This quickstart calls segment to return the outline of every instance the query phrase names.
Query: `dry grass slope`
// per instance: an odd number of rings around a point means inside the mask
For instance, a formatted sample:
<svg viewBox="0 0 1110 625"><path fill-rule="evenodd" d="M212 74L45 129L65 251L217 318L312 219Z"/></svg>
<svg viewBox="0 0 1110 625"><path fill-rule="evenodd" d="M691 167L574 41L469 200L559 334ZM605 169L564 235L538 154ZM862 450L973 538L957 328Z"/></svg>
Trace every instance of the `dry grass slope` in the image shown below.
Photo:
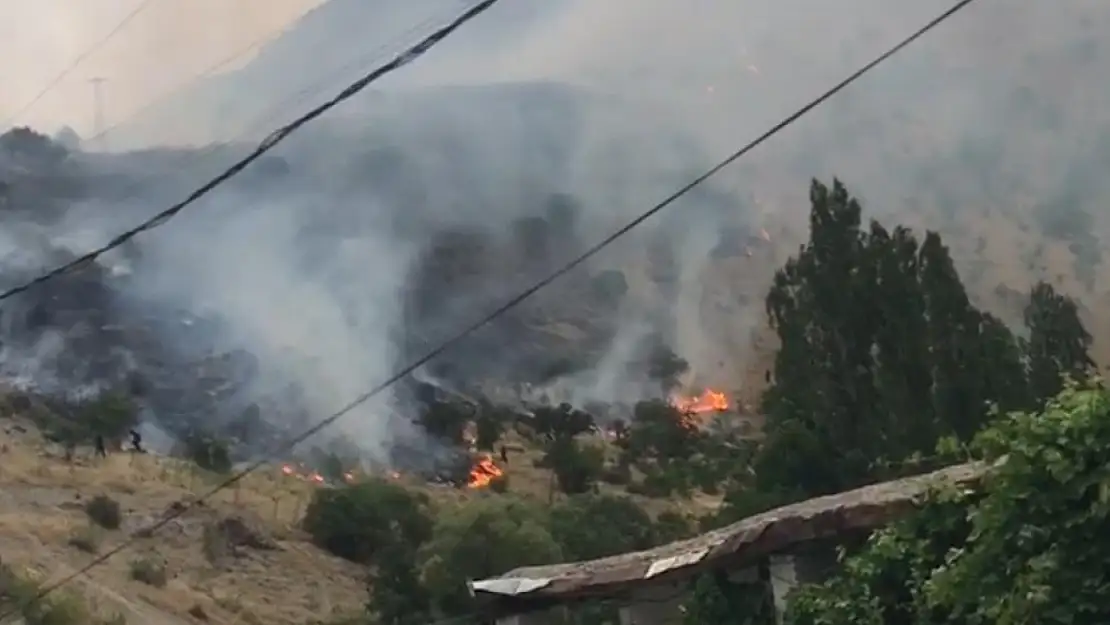
<svg viewBox="0 0 1110 625"><path fill-rule="evenodd" d="M74 582L71 589L82 595L94 611L103 615L122 614L129 622L155 625L200 622L223 624L302 624L359 611L365 599L364 576L356 567L315 549L294 525L308 499L311 486L275 475L255 474L245 479L239 488L221 492L200 508L191 511ZM174 459L120 453L98 461L82 455L67 465L60 449L44 443L34 430L17 421L6 421L0 440L0 550L6 564L49 582L74 572L95 557L88 550L107 551L161 516L169 507L211 488L206 479ZM111 531L91 527L83 505L98 494L118 500L124 513L121 530ZM160 588L132 578L134 566L165 568L167 582ZM229 544L227 527L247 526L263 549Z"/></svg>
<svg viewBox="0 0 1110 625"><path fill-rule="evenodd" d="M277 466L248 475L237 487L224 490L147 537L138 538L133 548L117 555L71 584L70 591L80 596L94 613L107 617L120 613L129 623L176 625L186 623L301 625L360 612L365 600L364 573L357 566L329 555L314 547L298 525L316 485L284 475ZM67 463L61 446L47 442L26 419L15 417L0 421L0 548L5 564L30 577L48 583L73 573L102 553L139 534L172 508L208 492L217 482L180 459L119 453L97 460L88 448L79 449L72 463ZM510 463L503 467L509 479L509 495L547 502L561 498L549 471L535 466L542 453L513 433L509 436ZM699 495L683 502L633 497L653 515L672 509L697 517L719 507L719 497ZM400 476L402 482L429 495L441 507L461 505L475 497L491 496L490 492L421 484ZM107 530L90 523L85 504L101 494L119 502L123 519L119 530ZM623 487L602 484L602 492L624 494ZM601 438L588 443L605 445Z"/></svg>

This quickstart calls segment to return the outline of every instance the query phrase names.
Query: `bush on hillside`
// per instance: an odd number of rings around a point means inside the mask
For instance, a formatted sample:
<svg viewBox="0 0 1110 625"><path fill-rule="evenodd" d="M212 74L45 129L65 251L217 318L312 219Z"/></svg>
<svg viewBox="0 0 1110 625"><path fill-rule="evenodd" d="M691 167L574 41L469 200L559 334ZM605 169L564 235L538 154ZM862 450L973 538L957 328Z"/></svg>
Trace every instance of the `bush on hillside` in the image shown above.
<svg viewBox="0 0 1110 625"><path fill-rule="evenodd" d="M230 451L227 443L215 437L199 433L192 433L181 441L184 447L183 451L186 457L197 465L201 469L220 474L225 474L230 472L233 466L230 455Z"/></svg>
<svg viewBox="0 0 1110 625"><path fill-rule="evenodd" d="M974 493L940 486L919 512L874 535L860 553L847 559L842 570L824 584L801 589L787 613L787 622L797 625L845 625L861 623L1101 623L1110 612L1110 574L1104 564L1110 560L1110 543L1105 536L1110 511L1110 392L1104 389L1078 391L1069 388L1040 414L1016 413L997 420L976 437L969 450L993 466Z"/></svg>
<svg viewBox="0 0 1110 625"><path fill-rule="evenodd" d="M119 503L110 497L103 495L98 495L86 503L85 511L90 520L97 525L108 530L116 530L121 526L122 520L122 513Z"/></svg>
<svg viewBox="0 0 1110 625"><path fill-rule="evenodd" d="M602 474L604 467L604 451L599 447L581 444L571 438L558 438L549 444L544 462L553 471L560 490L567 494L580 494L592 491Z"/></svg>
<svg viewBox="0 0 1110 625"><path fill-rule="evenodd" d="M22 625L121 625L125 622L121 616L108 619L101 619L92 614L80 596L68 593L65 588L46 597L39 598L42 588L38 582L15 571L8 565L2 564L0 568L0 611L5 612L12 611L20 616Z"/></svg>
<svg viewBox="0 0 1110 625"><path fill-rule="evenodd" d="M415 550L431 536L432 519L428 510L429 502L425 496L408 491L402 486L387 480L377 479L361 483L316 491L306 511L302 525L317 545L339 557L362 564L371 564L381 550L395 544L402 544Z"/></svg>
<svg viewBox="0 0 1110 625"><path fill-rule="evenodd" d="M125 394L117 392L107 392L99 395L78 405L75 412L77 420L83 428L88 430L94 435L101 435L110 439L118 439L123 437L138 424L139 416L138 407L132 399Z"/></svg>
<svg viewBox="0 0 1110 625"><path fill-rule="evenodd" d="M138 559L131 562L130 567L130 576L132 579L157 588L165 587L168 581L168 575L165 564L162 562L148 557Z"/></svg>

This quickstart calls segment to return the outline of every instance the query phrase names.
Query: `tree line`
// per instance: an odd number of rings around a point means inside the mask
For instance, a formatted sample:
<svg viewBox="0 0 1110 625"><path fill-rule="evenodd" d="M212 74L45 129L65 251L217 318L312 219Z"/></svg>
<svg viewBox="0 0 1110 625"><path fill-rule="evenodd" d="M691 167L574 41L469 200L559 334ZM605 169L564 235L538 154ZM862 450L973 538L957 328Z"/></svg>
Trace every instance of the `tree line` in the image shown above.
<svg viewBox="0 0 1110 625"><path fill-rule="evenodd" d="M1103 474L1110 437L1106 393L1065 388L1070 384L1095 384L1090 342L1075 303L1043 281L1031 288L1019 333L972 304L941 236L930 231L920 239L907 228L863 223L860 205L840 182L811 183L810 240L776 274L766 298L768 316L780 344L760 407L767 421L761 442L684 426L675 408L662 399L639 402L628 421L613 424L615 458L581 436L595 426L591 413L564 404L536 409L528 428L566 496L551 506L515 495L492 493L446 508L384 480L319 492L305 519L306 527L322 547L367 566L369 595L366 618L377 624L407 624L470 614L465 580L496 575L518 566L597 557L656 545L781 505L974 457L1009 459L980 495L941 494L909 521L877 534L847 561L845 573L824 585L804 590L789 616L793 623L985 623L1030 608L1064 610L1069 617L1102 609L1096 592L1107 582L1093 560L1084 570L1091 578L1061 573L1063 563L1081 556L1076 545L1093 540L1110 492ZM707 576L696 583L685 610L690 623L771 623L769 588ZM599 494L598 483L624 484L629 492L672 499L697 490L725 493L720 511L697 520L672 512L653 516L629 496ZM477 422L478 446L490 449L516 418L492 405L466 413ZM643 362L664 390L686 365L665 349L653 349ZM438 437L461 442L461 415L446 417L430 408L421 422ZM616 622L610 606L594 605L569 610L564 617L579 623ZM1081 586L1089 603L1064 609L1056 602L1066 583ZM1023 540L1022 515L1044 522L1012 554L1005 550ZM958 573L937 577L955 554L972 554ZM969 544L980 525L994 543ZM1065 526L1078 528L1082 538L1060 537ZM1088 514L1073 506L1079 501L1092 505Z"/></svg>

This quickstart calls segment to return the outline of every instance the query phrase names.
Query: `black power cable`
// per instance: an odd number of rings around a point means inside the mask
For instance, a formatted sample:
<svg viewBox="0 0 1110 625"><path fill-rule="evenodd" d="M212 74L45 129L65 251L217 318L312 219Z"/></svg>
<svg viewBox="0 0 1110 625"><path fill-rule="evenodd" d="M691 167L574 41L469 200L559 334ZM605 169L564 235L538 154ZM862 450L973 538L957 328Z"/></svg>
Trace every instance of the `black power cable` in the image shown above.
<svg viewBox="0 0 1110 625"><path fill-rule="evenodd" d="M273 453L283 453L329 426L368 400L453 347L475 331L524 301L562 276L568 273L711 177L846 88L861 77L975 1L961 0L952 7L820 95L773 126L755 139L676 191L551 274L507 301L485 316L467 326L448 340L398 371L317 424L280 445ZM290 132L362 89L373 79L406 63L421 54L460 25L493 5L498 0L486 0L469 11L451 25L445 27L401 57L386 65L390 70L378 70L357 82L330 101L276 133L238 166L202 188L203 192L190 196L193 200L236 173ZM0 623L18 613L24 605L37 601L126 549L142 537L150 535L220 491L236 484L249 474L266 464L268 460L262 459L248 465L187 505L172 508L159 520L93 560L84 567L43 588L26 602L0 615ZM120 242L90 253L73 263L62 267L67 268L91 261L104 252L145 230L154 227L174 215L191 199L164 212L148 223L117 238ZM60 268L3 295L0 299L25 290L64 271Z"/></svg>
<svg viewBox="0 0 1110 625"><path fill-rule="evenodd" d="M440 28L395 58L360 78L332 98L270 134L250 153L197 189L184 199L134 227L118 235L102 246L55 268L27 282L0 293L0 302L71 271L87 265L109 251L122 245L139 234L160 226L189 206L238 174L306 124L359 93L382 77L397 70L418 58L466 23L488 10L500 0L482 0L448 24Z"/></svg>

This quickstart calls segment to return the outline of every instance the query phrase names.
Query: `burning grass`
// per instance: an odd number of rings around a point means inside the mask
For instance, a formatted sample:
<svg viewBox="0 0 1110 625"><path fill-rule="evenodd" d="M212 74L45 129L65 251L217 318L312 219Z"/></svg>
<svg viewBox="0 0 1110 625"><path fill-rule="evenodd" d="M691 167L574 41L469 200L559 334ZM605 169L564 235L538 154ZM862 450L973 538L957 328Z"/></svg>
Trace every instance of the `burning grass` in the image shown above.
<svg viewBox="0 0 1110 625"><path fill-rule="evenodd" d="M470 471L467 486L472 489L477 488L484 488L490 486L493 481L504 476L504 471L494 463L491 456L487 454L482 457L478 460Z"/></svg>
<svg viewBox="0 0 1110 625"><path fill-rule="evenodd" d="M371 477L354 470L329 477L309 465L287 463L258 470L150 536L139 540L135 550L94 569L76 588L100 614L122 613L134 623L187 623L190 614L203 613L210 623L250 623L297 624L360 611L365 600L364 572L313 547L299 524L315 492ZM71 463L65 460L65 449L59 444L46 442L32 424L7 419L0 443L0 548L8 562L35 569L51 580L75 571L97 552L104 553L160 518L167 510L210 490L223 477L197 468L192 462L152 455L117 453L103 459L93 458L91 449L79 448ZM398 472L384 474L407 488L424 491L438 505L457 505L473 497L487 497L501 478L511 477L510 496L549 501L560 497L550 471L539 466L542 450L511 429L499 442L509 451L496 461L490 454L476 455L464 482L435 484ZM243 549L234 557L211 558L205 529L229 517L245 518L262 529L277 547L272 550ZM89 529L86 504L99 494L120 503L121 529L97 531L96 543L82 549L74 545L74 537ZM165 563L166 583L153 585L134 580L128 564L139 560ZM646 509L654 513L674 508L675 502L636 497ZM681 503L691 512L712 510L718 502L698 499ZM600 483L601 492L626 494L622 487ZM602 435L587 434L608 451ZM697 401L713 402L712 396L703 394Z"/></svg>

